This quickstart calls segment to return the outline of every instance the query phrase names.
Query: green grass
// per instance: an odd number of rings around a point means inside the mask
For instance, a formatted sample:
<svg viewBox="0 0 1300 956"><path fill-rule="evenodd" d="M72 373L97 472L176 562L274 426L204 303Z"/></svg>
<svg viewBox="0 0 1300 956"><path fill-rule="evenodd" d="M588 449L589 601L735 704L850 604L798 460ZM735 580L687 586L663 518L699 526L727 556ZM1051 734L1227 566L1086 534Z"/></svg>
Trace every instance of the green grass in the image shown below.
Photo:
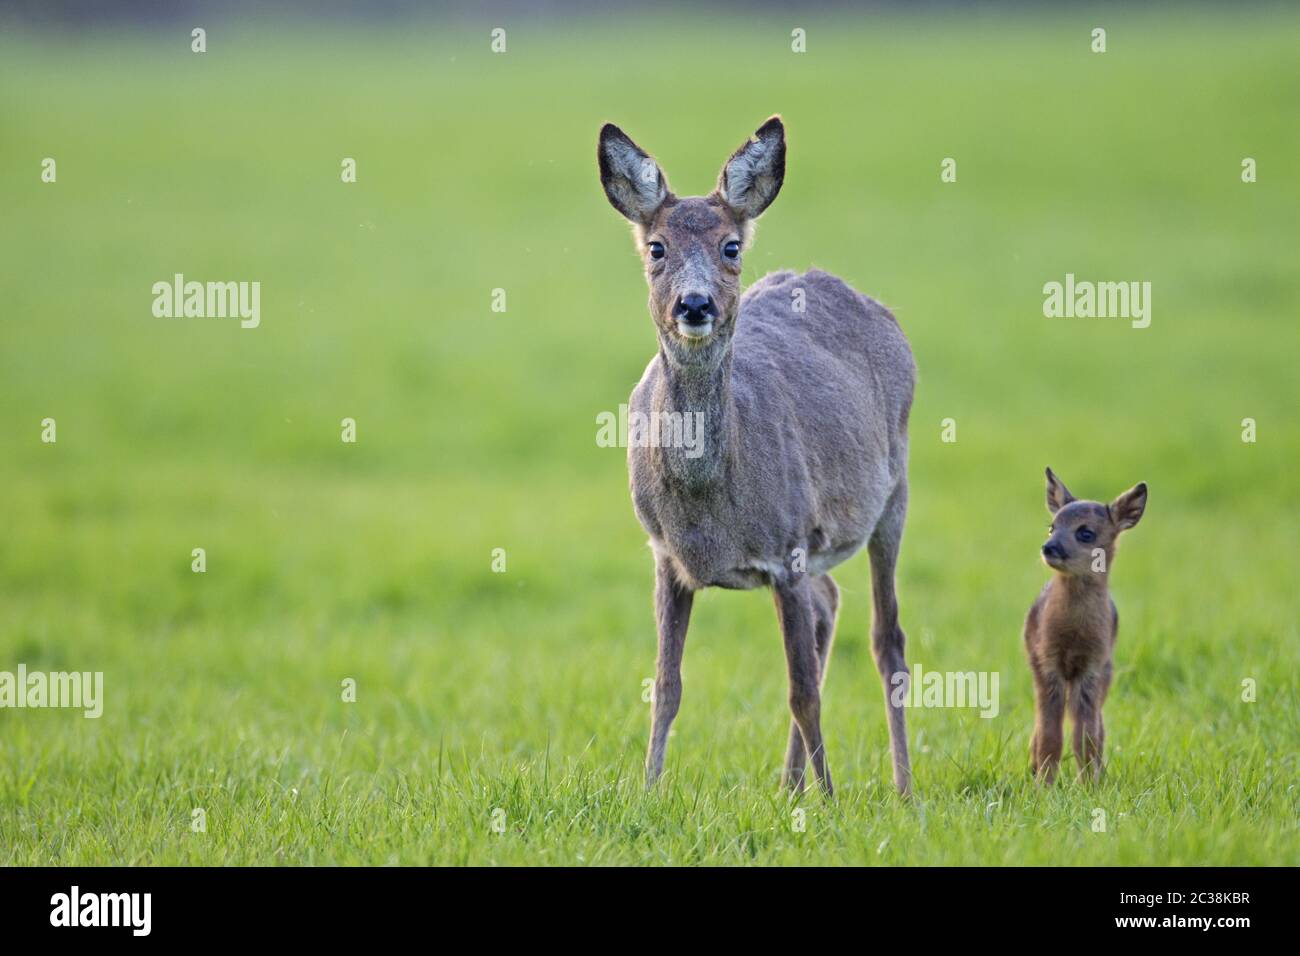
<svg viewBox="0 0 1300 956"><path fill-rule="evenodd" d="M486 20L319 34L296 27L210 28L207 55L188 53L188 27L167 33L0 36L0 668L103 670L105 714L0 709L0 862L14 864L437 863L1296 864L1297 832L1297 364L1300 16L1284 11L1133 15L1110 10L1046 19L1031 15L724 24L681 15L601 26L508 22L509 53L489 54ZM711 591L699 599L686 653L684 700L660 790L639 786L654 652L650 557L628 501L623 452L595 446L596 415L623 402L655 346L628 232L599 191L593 150L599 122L613 118L657 155L679 192L704 192L745 134L777 110L791 135L788 177L745 264L747 282L778 266L830 268L896 309L922 374L912 420L912 506L898 579L910 661L928 669L1000 672L1001 713L921 709L909 715L918 799L904 804L890 790L882 694L870 653L868 568L862 555L837 571L845 602L823 708L836 800L806 795L803 832L776 788L786 729L784 658L769 597ZM1090 498L1149 481L1150 507L1116 562L1113 588L1122 617L1103 786L1036 789L1026 770L1032 692L1019 636L1023 614L1042 583L1043 465ZM179 271L191 278L261 281L263 323L152 318L150 285ZM1041 287L1064 276L1153 282L1153 324L1043 318ZM1088 31L1106 25L1110 52L1088 53ZM808 28L808 54L788 52L791 26ZM358 158L359 183L338 182L343 156ZM341 418L358 420L358 444L339 441ZM944 156L958 159L958 183L939 183ZM1258 159L1259 182L1240 182L1242 157ZM57 184L39 182L44 156L58 160ZM193 547L207 548L208 572L190 573ZM58 443L40 443L44 417L57 419ZM958 442L940 442L940 421L957 419ZM1258 421L1257 443L1239 440L1244 417ZM489 310L496 287L507 289L508 312ZM490 571L496 547L507 549L507 573ZM206 809L206 833L191 832L192 809Z"/></svg>

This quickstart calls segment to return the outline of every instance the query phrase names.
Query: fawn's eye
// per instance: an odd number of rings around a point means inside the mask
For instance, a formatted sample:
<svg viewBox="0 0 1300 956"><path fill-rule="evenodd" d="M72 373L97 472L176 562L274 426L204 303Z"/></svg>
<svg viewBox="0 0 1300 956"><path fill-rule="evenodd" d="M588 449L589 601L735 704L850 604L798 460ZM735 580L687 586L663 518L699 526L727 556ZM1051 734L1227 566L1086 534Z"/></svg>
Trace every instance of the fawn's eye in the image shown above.
<svg viewBox="0 0 1300 956"><path fill-rule="evenodd" d="M653 241L648 244L648 249L652 259L659 260L663 258L665 254L665 248L663 244L657 241Z"/></svg>
<svg viewBox="0 0 1300 956"><path fill-rule="evenodd" d="M1078 541L1082 543L1092 543L1095 539L1095 533L1087 527L1081 527L1076 530L1075 536Z"/></svg>
<svg viewBox="0 0 1300 956"><path fill-rule="evenodd" d="M725 243L722 250L725 257L729 259L737 259L740 253L740 242L732 240Z"/></svg>

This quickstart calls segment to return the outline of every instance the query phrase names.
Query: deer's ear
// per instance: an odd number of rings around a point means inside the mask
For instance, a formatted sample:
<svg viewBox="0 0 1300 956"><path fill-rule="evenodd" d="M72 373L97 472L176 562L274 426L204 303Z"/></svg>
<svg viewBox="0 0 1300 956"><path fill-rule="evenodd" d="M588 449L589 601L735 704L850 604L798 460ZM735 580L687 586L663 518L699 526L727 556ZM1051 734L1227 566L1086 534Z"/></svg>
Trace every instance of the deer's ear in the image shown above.
<svg viewBox="0 0 1300 956"><path fill-rule="evenodd" d="M666 179L654 160L615 125L607 123L601 128L597 152L601 181L610 203L629 220L640 225L648 225L658 209L669 195Z"/></svg>
<svg viewBox="0 0 1300 956"><path fill-rule="evenodd" d="M786 145L783 125L779 116L772 116L756 131L753 137L739 148L726 163L719 178L717 191L730 207L743 219L753 219L759 216L776 197L782 186L785 170Z"/></svg>
<svg viewBox="0 0 1300 956"><path fill-rule="evenodd" d="M1049 513L1054 514L1063 507L1076 499L1048 466L1046 470L1046 500Z"/></svg>
<svg viewBox="0 0 1300 956"><path fill-rule="evenodd" d="M1147 501L1147 486L1145 482L1140 482L1136 486L1120 495L1109 507L1109 511L1120 530L1126 530L1135 526L1143 515Z"/></svg>

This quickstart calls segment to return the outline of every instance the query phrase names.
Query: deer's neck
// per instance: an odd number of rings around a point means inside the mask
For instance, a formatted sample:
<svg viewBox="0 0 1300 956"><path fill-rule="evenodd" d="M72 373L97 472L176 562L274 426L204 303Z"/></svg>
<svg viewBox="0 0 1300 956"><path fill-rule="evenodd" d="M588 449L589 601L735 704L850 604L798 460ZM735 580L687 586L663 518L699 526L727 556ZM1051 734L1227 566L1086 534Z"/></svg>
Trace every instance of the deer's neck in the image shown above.
<svg viewBox="0 0 1300 956"><path fill-rule="evenodd" d="M660 417L660 441L656 452L668 481L689 493L701 494L726 481L730 465L734 411L731 388L731 342L719 343L718 351L684 362L661 344L660 354L663 378L653 397L652 413ZM668 439L663 438L667 425L671 425Z"/></svg>
<svg viewBox="0 0 1300 956"><path fill-rule="evenodd" d="M1071 575L1058 572L1055 577L1054 591L1051 602L1057 612L1069 616L1085 615L1100 609L1105 609L1109 607L1108 575L1104 572L1096 572L1085 575Z"/></svg>

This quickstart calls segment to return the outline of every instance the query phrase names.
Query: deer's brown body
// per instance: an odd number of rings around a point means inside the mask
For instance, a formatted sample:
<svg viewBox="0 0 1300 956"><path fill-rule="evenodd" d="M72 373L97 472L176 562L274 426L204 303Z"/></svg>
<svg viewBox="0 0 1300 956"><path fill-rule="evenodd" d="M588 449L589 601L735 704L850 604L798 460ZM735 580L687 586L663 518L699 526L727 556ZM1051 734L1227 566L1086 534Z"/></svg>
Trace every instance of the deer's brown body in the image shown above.
<svg viewBox="0 0 1300 956"><path fill-rule="evenodd" d="M1113 677L1113 655L1118 629L1118 612L1109 593L1109 572L1118 533L1136 525L1145 509L1147 488L1142 482L1110 504L1076 500L1048 468L1047 503L1053 518L1051 535L1042 548L1043 561L1056 572L1028 612L1024 629L1025 648L1034 679L1036 715L1031 751L1034 772L1045 784L1054 781L1063 746L1063 720L1068 709L1073 725L1073 747L1080 778L1100 778L1105 734L1102 710Z"/></svg>

